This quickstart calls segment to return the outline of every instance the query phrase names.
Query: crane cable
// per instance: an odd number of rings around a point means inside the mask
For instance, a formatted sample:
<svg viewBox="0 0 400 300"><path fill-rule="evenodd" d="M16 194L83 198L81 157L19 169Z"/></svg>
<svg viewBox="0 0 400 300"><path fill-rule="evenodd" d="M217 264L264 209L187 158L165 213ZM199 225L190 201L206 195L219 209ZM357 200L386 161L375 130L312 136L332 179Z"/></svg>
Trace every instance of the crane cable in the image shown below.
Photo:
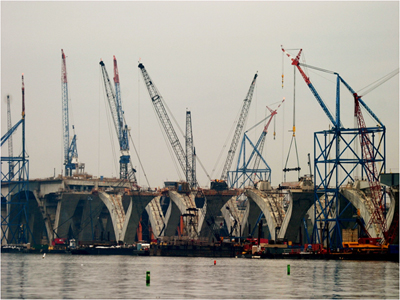
<svg viewBox="0 0 400 300"><path fill-rule="evenodd" d="M143 172L143 174L149 187L150 187L149 181L148 180L147 175L144 169L136 147L133 141L130 131L128 131L129 137L135 151L135 153L138 159L138 161ZM133 164L131 159L130 162L131 168L133 168ZM124 116L124 121L126 125L126 123L125 118Z"/></svg>
<svg viewBox="0 0 400 300"><path fill-rule="evenodd" d="M397 68L397 69L389 73L381 78L370 84L359 90L357 93L358 94L363 90L369 87L371 87L363 93L360 97L365 96L365 95L381 85L399 73L399 68Z"/></svg>
<svg viewBox="0 0 400 300"><path fill-rule="evenodd" d="M114 169L115 167L116 174L118 174L118 169L116 161L116 157L114 141L111 127L110 123L111 123L109 114L113 114L112 113L110 109L107 105L106 97L104 89L103 90L103 98L106 112L108 111L111 113L106 113L106 117L108 126L109 134L110 138L111 146L113 157ZM101 73L101 66L100 68L100 75Z"/></svg>

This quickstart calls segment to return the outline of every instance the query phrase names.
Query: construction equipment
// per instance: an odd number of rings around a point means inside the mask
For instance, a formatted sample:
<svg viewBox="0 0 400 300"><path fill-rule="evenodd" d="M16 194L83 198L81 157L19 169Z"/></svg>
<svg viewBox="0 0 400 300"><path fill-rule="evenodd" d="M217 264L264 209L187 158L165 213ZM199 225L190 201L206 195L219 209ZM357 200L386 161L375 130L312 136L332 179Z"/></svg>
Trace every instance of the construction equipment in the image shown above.
<svg viewBox="0 0 400 300"><path fill-rule="evenodd" d="M271 114L246 131L244 135L242 143L239 154L237 166L236 170L228 172L228 182L231 187L235 186L238 188L242 188L246 183L249 179L253 185L255 185L256 179L264 181L270 181L270 169L268 165L262 156L266 136L270 125L279 108L285 100L284 97L282 101L275 110L270 109L267 105L267 107ZM247 133L263 122L268 119L269 119L264 128L262 132L255 145L251 141L248 136ZM245 148L246 142L247 140L253 148L247 159L246 156L247 152ZM262 160L267 168L267 170L259 170L260 163ZM253 161L253 167L249 169L249 167ZM268 176L261 174L268 173ZM240 179L241 181L239 185Z"/></svg>
<svg viewBox="0 0 400 300"><path fill-rule="evenodd" d="M285 100L285 98L284 97L282 101L275 110L270 109L268 106L266 106L267 108L270 112L270 118L266 125L265 126L263 131L256 145L256 148L258 148L259 155L256 155L255 161L253 169L256 170L258 169L260 163L261 157L261 155L263 151L265 142L265 138L268 132L268 128L272 120L277 113L277 111L281 105L282 105Z"/></svg>
<svg viewBox="0 0 400 300"><path fill-rule="evenodd" d="M129 168L130 160L129 146L129 142L128 138L129 130L124 118L122 107L120 91L119 73L115 56L113 56L114 68L114 73L115 93L113 88L106 69L104 62L100 59L100 64L103 76L105 89L108 102L114 125L119 143L120 151L120 179L125 179L136 183L135 169L131 167L131 171Z"/></svg>
<svg viewBox="0 0 400 300"><path fill-rule="evenodd" d="M10 96L11 95L7 95L7 131L10 131L12 122L11 119L10 97ZM8 155L9 157L13 157L13 146L12 135L11 135L8 140ZM9 161L9 172L11 179L13 176L13 167L14 165L12 161Z"/></svg>
<svg viewBox="0 0 400 300"><path fill-rule="evenodd" d="M385 206L379 180L379 174L375 162L375 151L368 132L361 109L360 104L361 97L339 76L339 78L349 90L352 94L354 98L355 106L354 114L357 119L358 126L360 133L360 141L364 162L364 169L370 189L370 195L374 210L372 215L367 225L367 228L373 224L380 227L380 231L383 233L386 243L390 242L394 239L395 235L394 233L389 236L387 228ZM379 124L384 128L383 123Z"/></svg>
<svg viewBox="0 0 400 300"><path fill-rule="evenodd" d="M196 177L196 157L193 139L192 125L191 116L191 112L187 110L186 115L186 135L185 139L186 151L186 178L190 178L193 179L189 183L191 188L196 188L197 184Z"/></svg>
<svg viewBox="0 0 400 300"><path fill-rule="evenodd" d="M228 172L231 167L236 151L238 144L240 138L246 122L252 99L258 74L258 71L254 76L247 94L244 100L234 134L231 143L225 163L221 175L220 180L213 180L210 185L211 189L222 190L227 189L228 185L226 182L228 178ZM236 203L235 199L231 198L227 203L226 207L229 211L234 220L234 225L231 229L231 234L236 226L240 226L240 222L237 210Z"/></svg>
<svg viewBox="0 0 400 300"><path fill-rule="evenodd" d="M337 126L336 122L328 108L325 104L321 97L319 95L315 88L308 77L305 73L300 66L300 56L302 52L301 48L298 54L295 59L288 53L285 50L282 45L282 51L291 59L292 63L292 65L296 66L297 68L301 74L307 85L315 97L317 101L318 102L325 113L334 126ZM334 71L329 73L334 74ZM338 117L338 113L337 111L337 115Z"/></svg>
<svg viewBox="0 0 400 300"><path fill-rule="evenodd" d="M235 155L239 140L241 136L246 121L253 95L255 87L256 80L258 76L256 72L253 79L246 97L244 100L243 104L237 124L236 128L228 153L222 172L220 179L223 180L227 180L228 172L230 168Z"/></svg>
<svg viewBox="0 0 400 300"><path fill-rule="evenodd" d="M26 118L25 111L25 93L24 76L22 73L22 108L21 119L13 126L8 130L6 134L1 137L1 147L16 131L21 124L22 130L22 153L19 157L7 156L9 157L1 156L1 162L8 162L13 165L13 169L8 172L1 172L1 181L3 187L1 193L2 205L6 206L6 213L1 215L1 244L17 244L30 243L35 244L35 240L30 228L29 215L29 160L27 159L25 143L25 122Z"/></svg>
<svg viewBox="0 0 400 300"><path fill-rule="evenodd" d="M373 207L367 229L373 225L378 236L382 234L387 243L394 238L387 230L385 211L386 207L384 203L378 176L380 172L385 169L385 155L379 152L379 148L374 145L374 141L370 139L369 134L383 133L378 144L384 143L385 127L379 119L372 111L362 100L360 96L350 87L338 73L314 67L300 63L299 59L302 51L301 48L295 59L288 53L282 47L282 51L292 60L292 65L296 66L308 86L330 120L333 125L332 130L322 132L326 139L327 134L333 135L333 139L325 149L319 147L325 158L318 156L315 152L315 167L317 170L314 175L325 173L325 178L321 178L325 193L325 199L338 199L340 185L348 178L354 181L351 175L355 167L345 173L345 178L339 181L338 175L339 169L344 169L342 162L346 161L343 157L346 150L350 149L356 158L352 161L356 167L359 163L367 177L371 193L371 200ZM311 82L300 66L303 66L334 75L337 77L336 98L336 118L334 119L332 115L316 91ZM340 82L350 91L354 98L355 107L354 114L357 120L358 129L344 129L340 119ZM346 141L346 135L360 136L361 152L361 157L351 148L351 143ZM329 153L330 149L335 149L334 168L321 172L318 168L319 163L326 163L329 159ZM378 124L378 127L371 128L367 128L361 111L362 105ZM333 201L329 200L329 204L322 211L323 216L320 220L325 222L329 222L333 221L326 212L331 209ZM336 171L336 188L327 187L333 175ZM383 162L382 168L378 171L375 164L377 162ZM339 213L338 211L335 221L335 228L339 223ZM388 77L378 85L375 85L374 89L381 84L388 80ZM316 135L321 133L315 133L316 143L320 143ZM342 248L341 240L336 244ZM340 143L345 146L344 149L340 149ZM391 78L399 72L390 74ZM319 201L316 194L316 203ZM314 189L318 189L317 184ZM351 162L347 159L347 163Z"/></svg>
<svg viewBox="0 0 400 300"><path fill-rule="evenodd" d="M300 177L300 173L301 167L300 169L298 154L296 136L295 115L295 104L296 100L295 93L296 89L295 85L296 81L296 75L295 77L296 72L296 68L294 68L294 78L293 99L293 118L292 137L291 142L289 148L287 157L284 169L283 168L284 176L284 182L286 182L286 172L295 171L299 172L298 173L298 180ZM293 142L294 142L295 151L296 153L297 163L297 167L291 168L287 168L287 166Z"/></svg>
<svg viewBox="0 0 400 300"><path fill-rule="evenodd" d="M191 127L191 115L187 113L186 126L187 124L186 133L186 139L187 153L185 153L165 108L164 100L155 86L143 64L139 63L138 68L141 70L143 78L158 117L164 129L168 139L184 174L185 174L187 183L190 187L194 187L198 186L195 174L195 149L193 146L193 139ZM218 240L219 238L213 215L209 220L205 220L206 223L214 237ZM207 199L202 190L203 189L198 189L198 193L205 199L205 203L200 211L204 216L206 215ZM190 153L193 148L193 156L190 160ZM191 199L184 197L185 201L191 201ZM193 207L193 205L186 205L189 207ZM225 186L226 182L224 182Z"/></svg>
<svg viewBox="0 0 400 300"><path fill-rule="evenodd" d="M195 180L193 177L193 172L187 169L187 163L186 154L175 131L171 121L168 115L164 105L164 101L162 97L154 84L151 79L143 64L140 62L138 66L142 73L143 78L149 93L151 99L157 114L172 148L180 165L184 175L186 176L186 180L192 188L195 184ZM189 166L193 162L189 161Z"/></svg>
<svg viewBox="0 0 400 300"><path fill-rule="evenodd" d="M72 171L78 169L84 169L84 164L79 165L77 146L77 139L73 125L74 134L70 144L69 119L69 106L68 89L68 85L66 65L66 57L64 53L63 49L61 49L62 57L62 70L61 74L62 90L62 111L63 133L64 154L65 176L73 176Z"/></svg>

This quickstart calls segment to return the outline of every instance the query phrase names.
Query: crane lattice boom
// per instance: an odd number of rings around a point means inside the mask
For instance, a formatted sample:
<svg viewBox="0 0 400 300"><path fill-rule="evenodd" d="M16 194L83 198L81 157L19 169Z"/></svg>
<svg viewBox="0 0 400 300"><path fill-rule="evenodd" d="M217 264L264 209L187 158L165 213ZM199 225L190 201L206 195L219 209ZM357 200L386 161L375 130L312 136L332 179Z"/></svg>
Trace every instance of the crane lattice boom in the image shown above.
<svg viewBox="0 0 400 300"><path fill-rule="evenodd" d="M72 176L72 170L76 169L78 162L78 156L76 140L77 138L75 132L70 144L69 139L70 139L69 128L69 115L68 100L69 102L68 93L68 85L66 65L66 56L61 48L62 56L62 70L61 74L62 90L62 108L63 130L64 157L65 173L66 176Z"/></svg>
<svg viewBox="0 0 400 300"><path fill-rule="evenodd" d="M10 95L7 95L7 129L9 132L12 127L11 113L10 102ZM8 140L8 153L9 157L13 157L13 147L12 136L10 136Z"/></svg>
<svg viewBox="0 0 400 300"><path fill-rule="evenodd" d="M65 55L63 51L63 49L61 49L62 55L62 72L61 76L62 86L62 112L63 112L62 116L63 124L63 133L64 155L64 165L68 165L68 160L69 154L68 152L69 148L69 121L68 98L68 86L67 75Z"/></svg>
<svg viewBox="0 0 400 300"><path fill-rule="evenodd" d="M355 104L355 114L357 117L357 121L360 132L360 140L363 157L365 161L365 169L371 193L371 200L374 207L374 211L371 217L368 226L372 223L377 225L381 227L381 230L384 235L385 239L387 239L387 233L385 216L384 211L384 206L382 202L382 196L381 187L375 162L374 151L366 127L359 102L359 98L357 94L354 94Z"/></svg>
<svg viewBox="0 0 400 300"><path fill-rule="evenodd" d="M265 138L267 133L268 133L268 128L272 120L277 113L277 111L282 104L285 100L285 98L284 97L281 103L280 103L278 107L274 110L270 109L267 105L268 110L271 112L270 118L265 126L263 131L258 142L257 143L256 147L257 147L259 153L262 154L265 142ZM261 159L261 155L257 155L255 159L254 166L253 170L257 170L259 167Z"/></svg>
<svg viewBox="0 0 400 300"><path fill-rule="evenodd" d="M115 56L113 56L114 68L114 72L115 94L116 105L118 120L117 119L118 124L118 133L117 133L119 138L121 151L125 150L129 150L128 134L127 130L127 126L124 127L124 121L123 116L122 103L120 87L119 75L117 63Z"/></svg>
<svg viewBox="0 0 400 300"><path fill-rule="evenodd" d="M191 175L186 170L186 157L185 152L174 129L170 119L164 106L162 97L153 83L144 66L141 62L138 66L140 69L151 99L154 106L157 114L162 125L173 150L183 171L183 174L191 176L190 178L186 178L187 182L192 182Z"/></svg>
<svg viewBox="0 0 400 300"><path fill-rule="evenodd" d="M244 100L240 115L238 121L234 135L229 149L227 158L224 165L221 176L221 180L227 180L227 173L230 168L235 155L236 150L246 121L251 102L254 91L257 75L256 73L250 86L249 90L245 99Z"/></svg>
<svg viewBox="0 0 400 300"><path fill-rule="evenodd" d="M116 92L115 93L113 88L104 63L101 59L100 64L104 81L104 85L108 102L117 136L120 148L121 155L120 156L120 179L129 179L129 174L128 167L130 160L129 146L128 133L128 128L124 121L123 112L121 102L120 94L119 75L117 65L117 61L114 55L114 80Z"/></svg>
<svg viewBox="0 0 400 300"><path fill-rule="evenodd" d="M186 115L186 137L185 141L186 147L186 178L191 180L188 180L190 187L195 188L196 186L196 177L195 158L196 160L195 153L193 139L192 125L191 116L191 112L187 110Z"/></svg>

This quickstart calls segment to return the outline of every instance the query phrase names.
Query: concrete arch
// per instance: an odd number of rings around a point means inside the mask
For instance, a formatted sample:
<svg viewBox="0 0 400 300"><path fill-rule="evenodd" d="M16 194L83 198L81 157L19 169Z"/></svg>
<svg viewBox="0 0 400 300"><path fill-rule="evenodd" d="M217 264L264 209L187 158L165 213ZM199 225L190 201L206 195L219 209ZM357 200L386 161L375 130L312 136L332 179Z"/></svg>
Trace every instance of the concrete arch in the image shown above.
<svg viewBox="0 0 400 300"><path fill-rule="evenodd" d="M232 231L232 235L235 236L241 236L242 234L241 230L243 226L243 215L245 214L241 214L238 209L236 202L237 197L239 196L233 196L232 198L228 200L226 204L222 207L221 212L224 218L228 231L228 233ZM233 225L235 227L234 230L232 230ZM237 222L236 224L234 223Z"/></svg>
<svg viewBox="0 0 400 300"><path fill-rule="evenodd" d="M157 238L163 234L164 227L166 226L165 223L165 219L162 210L160 202L161 196L156 196L158 197L153 198L145 208L149 216L149 218L154 236L156 238Z"/></svg>
<svg viewBox="0 0 400 300"><path fill-rule="evenodd" d="M215 218L231 198L235 197L243 193L243 190L236 189L232 190L226 190L222 191L210 190L202 190L202 196L205 196L206 201L204 202L204 206L202 210L205 216L200 216L199 224L198 225L200 229L199 232L201 237L207 237L212 238L212 231L211 227L215 225Z"/></svg>
<svg viewBox="0 0 400 300"><path fill-rule="evenodd" d="M360 210L360 214L366 224L368 224L370 220L374 210L371 200L368 194L369 187L368 182L364 181L356 181L354 185L350 185L346 187L341 188L340 192L355 208ZM387 193L387 196L390 197L390 205L389 210L386 216L386 230L389 229L393 219L396 208L396 202L394 198L392 193ZM383 237L382 228L377 224L371 224L371 227L367 229L371 237Z"/></svg>
<svg viewBox="0 0 400 300"><path fill-rule="evenodd" d="M276 228L281 228L279 233L281 233L283 221L286 215L282 204L283 196L279 192L277 193L268 192L268 191L263 192L256 189L249 189L245 191L250 203L249 221L255 225L260 212L262 211L264 215L267 222L271 237L271 239L276 240Z"/></svg>
<svg viewBox="0 0 400 300"><path fill-rule="evenodd" d="M268 230L272 240L281 239L286 239L295 242L299 237L299 228L303 226L302 221L314 203L314 191L290 190L281 193L278 191L260 191L257 189L249 189L245 191L249 201L249 210L247 219L246 229L248 230L249 224L253 229L261 212L263 212L265 218L268 226ZM286 212L282 202L286 196L289 203ZM275 229L276 227L280 228L277 235ZM244 224L246 220L243 220Z"/></svg>
<svg viewBox="0 0 400 300"><path fill-rule="evenodd" d="M173 190L169 190L168 192L170 200L170 204L166 213L165 218L166 227L164 232L164 236L174 236L180 221L180 216L188 213L188 209L196 209L195 200L194 201L196 193L192 192L187 194L185 193L179 193ZM198 226L200 218L201 210L197 210L197 215L196 213L194 217L195 219L192 226L187 226L188 233L191 238L196 238L199 231ZM194 226L196 228L191 228Z"/></svg>
<svg viewBox="0 0 400 300"><path fill-rule="evenodd" d="M302 221L308 213L310 209L314 204L314 192L312 191L290 190L288 193L289 201L289 205L287 209L285 218L282 225L278 238L283 238L293 242L297 241L299 238L299 228L303 226Z"/></svg>
<svg viewBox="0 0 400 300"><path fill-rule="evenodd" d="M128 203L126 212L126 216L121 232L121 240L128 244L131 244L135 242L136 231L139 223L141 214L142 214L146 207L155 197L160 195L155 193L135 191L128 195L129 194L123 195L123 201Z"/></svg>

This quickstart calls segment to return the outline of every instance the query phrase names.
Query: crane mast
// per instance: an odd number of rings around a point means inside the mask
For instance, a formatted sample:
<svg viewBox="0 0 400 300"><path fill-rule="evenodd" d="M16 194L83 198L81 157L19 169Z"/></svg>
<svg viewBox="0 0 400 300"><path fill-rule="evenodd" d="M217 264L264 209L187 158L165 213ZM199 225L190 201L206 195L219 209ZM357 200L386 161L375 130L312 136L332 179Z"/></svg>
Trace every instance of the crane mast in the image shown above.
<svg viewBox="0 0 400 300"><path fill-rule="evenodd" d="M70 145L69 141L70 137L69 128L69 123L68 92L68 85L66 65L66 57L64 53L63 49L61 49L62 55L62 71L61 75L62 89L62 111L63 133L64 154L65 176L72 176L72 170L76 169L76 166L78 162L78 157L76 141L76 136L75 132Z"/></svg>
<svg viewBox="0 0 400 300"><path fill-rule="evenodd" d="M186 148L186 178L191 180L188 182L191 188L195 188L197 184L196 183L195 153L194 145L193 140L192 124L191 117L191 112L187 110L186 115L186 136L185 140Z"/></svg>
<svg viewBox="0 0 400 300"><path fill-rule="evenodd" d="M119 143L120 149L120 179L129 179L129 175L128 166L130 162L129 144L128 135L128 127L125 123L123 113L121 102L120 90L119 75L117 66L117 62L115 56L113 57L114 63L114 73L115 93L113 88L104 63L101 59L100 64L104 81L104 84L107 98L112 116L113 121Z"/></svg>
<svg viewBox="0 0 400 300"><path fill-rule="evenodd" d="M10 102L10 95L7 95L7 131L10 131L12 127L11 113ZM12 135L11 135L8 140L8 153L9 157L13 157L13 146ZM10 178L13 178L13 162L11 161L9 161L9 168Z"/></svg>
<svg viewBox="0 0 400 300"><path fill-rule="evenodd" d="M249 90L245 99L244 100L240 115L238 121L234 135L228 152L228 155L225 162L221 176L221 180L226 180L228 175L227 173L231 166L232 162L234 158L238 143L246 121L251 102L255 86L257 75L256 73L250 86Z"/></svg>
<svg viewBox="0 0 400 300"><path fill-rule="evenodd" d="M151 99L154 106L157 114L162 125L173 150L176 156L185 176L187 176L186 180L188 183L193 181L191 172L187 172L186 161L186 154L173 127L170 119L163 103L163 99L159 92L153 83L144 66L141 62L138 66L140 69Z"/></svg>

